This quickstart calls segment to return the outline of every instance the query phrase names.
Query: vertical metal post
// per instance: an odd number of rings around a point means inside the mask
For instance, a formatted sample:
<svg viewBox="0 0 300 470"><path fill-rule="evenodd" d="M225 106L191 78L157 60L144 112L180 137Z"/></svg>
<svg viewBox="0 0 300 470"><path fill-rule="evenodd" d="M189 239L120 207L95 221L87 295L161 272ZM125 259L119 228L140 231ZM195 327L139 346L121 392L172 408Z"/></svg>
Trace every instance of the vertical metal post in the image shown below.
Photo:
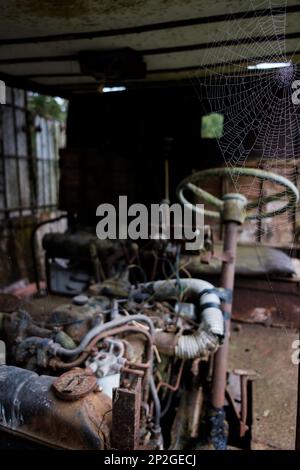
<svg viewBox="0 0 300 470"><path fill-rule="evenodd" d="M296 437L295 448L296 450L300 450L300 363L299 361L298 370L298 390L297 405L297 409L296 428ZM300 339L300 330L299 332L299 341Z"/></svg>
<svg viewBox="0 0 300 470"><path fill-rule="evenodd" d="M23 212L22 210L22 206L21 179L20 170L19 149L19 133L17 125L17 119L16 112L17 114L16 106L17 108L16 97L16 90L13 88L11 89L12 109L13 128L14 136L15 153L16 159L15 161L16 165L16 176L18 195L18 199L19 215L21 216Z"/></svg>
<svg viewBox="0 0 300 470"><path fill-rule="evenodd" d="M4 152L4 137L5 133L4 128L3 109L4 105L0 105L0 176L2 172L2 184L3 190L2 188L3 196L3 208L6 210L8 209L7 186L6 181L6 162ZM7 218L9 213L8 211L4 211L4 217Z"/></svg>
<svg viewBox="0 0 300 470"><path fill-rule="evenodd" d="M36 174L33 156L32 134L33 130L33 126L32 115L28 105L28 92L24 92L25 116L26 135L27 147L27 152L28 166L29 176L30 196L31 214L34 215L34 209L37 205L37 191L36 178Z"/></svg>
<svg viewBox="0 0 300 470"><path fill-rule="evenodd" d="M232 307L232 303L227 302L222 305L225 313L225 335L223 344L216 353L214 359L212 397L212 405L216 408L222 408L224 404L226 384L226 378L229 347L230 325L230 318ZM224 244L223 249L224 255L229 258L223 261L221 277L221 286L227 289L233 290L236 259L236 250L237 244L239 223L235 222L225 222Z"/></svg>
<svg viewBox="0 0 300 470"><path fill-rule="evenodd" d="M225 450L227 446L227 438L228 432L224 409L226 385L229 348L230 326L230 319L232 308L232 295L229 295L223 303L225 330L223 344L217 351L214 357L212 380L212 386L211 407L209 415L210 430L209 433L210 437L209 439L214 448L218 450ZM247 203L246 198L239 194L230 193L223 196L224 204L222 214L222 221L224 225L223 259L221 277L221 286L232 293L234 284L236 257L236 253L239 227L245 220L245 210Z"/></svg>

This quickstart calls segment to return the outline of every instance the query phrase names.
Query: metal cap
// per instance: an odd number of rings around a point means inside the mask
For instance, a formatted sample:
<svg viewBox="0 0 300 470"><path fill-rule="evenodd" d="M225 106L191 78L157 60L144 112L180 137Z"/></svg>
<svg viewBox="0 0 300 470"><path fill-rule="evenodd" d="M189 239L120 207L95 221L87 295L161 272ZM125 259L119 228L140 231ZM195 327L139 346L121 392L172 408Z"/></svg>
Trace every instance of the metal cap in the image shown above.
<svg viewBox="0 0 300 470"><path fill-rule="evenodd" d="M88 301L89 300L87 296L85 295L78 295L73 298L73 303L76 305L81 306L85 305Z"/></svg>

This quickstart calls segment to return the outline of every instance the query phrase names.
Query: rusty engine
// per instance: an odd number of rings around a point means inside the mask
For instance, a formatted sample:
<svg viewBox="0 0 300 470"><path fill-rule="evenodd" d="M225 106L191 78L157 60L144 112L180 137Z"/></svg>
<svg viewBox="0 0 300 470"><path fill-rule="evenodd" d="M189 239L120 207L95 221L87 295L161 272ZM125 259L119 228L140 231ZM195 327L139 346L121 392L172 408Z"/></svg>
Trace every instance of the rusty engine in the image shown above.
<svg viewBox="0 0 300 470"><path fill-rule="evenodd" d="M216 440L218 416L212 416L207 400L211 377L211 356L222 342L224 331L223 315L220 304L225 292L202 280L193 278L179 256L181 247L158 239L142 250L134 242L124 247L117 241L115 254L122 247L123 255L113 257L109 267L101 268L101 279L90 286L88 291L73 296L69 301L41 313L23 304L8 313L0 313L0 336L7 346L7 364L0 367L0 393L1 397L0 424L6 431L46 446L71 449L173 449L195 448L206 445L205 436L215 434L204 431L209 426L216 426Z"/></svg>

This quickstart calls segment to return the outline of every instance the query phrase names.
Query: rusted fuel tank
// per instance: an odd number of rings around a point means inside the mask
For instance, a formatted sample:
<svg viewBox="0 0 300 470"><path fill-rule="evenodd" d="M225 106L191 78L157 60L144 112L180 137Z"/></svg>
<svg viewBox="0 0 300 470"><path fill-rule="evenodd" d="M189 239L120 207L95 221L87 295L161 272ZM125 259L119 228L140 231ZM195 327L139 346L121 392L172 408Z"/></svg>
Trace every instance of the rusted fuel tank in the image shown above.
<svg viewBox="0 0 300 470"><path fill-rule="evenodd" d="M0 365L0 430L16 434L27 439L35 441L54 448L102 450L109 447L110 440L111 418L112 403L110 398L102 392L94 391L79 399L67 401L56 396L52 383L58 378L44 375L40 376L31 371L11 366Z"/></svg>

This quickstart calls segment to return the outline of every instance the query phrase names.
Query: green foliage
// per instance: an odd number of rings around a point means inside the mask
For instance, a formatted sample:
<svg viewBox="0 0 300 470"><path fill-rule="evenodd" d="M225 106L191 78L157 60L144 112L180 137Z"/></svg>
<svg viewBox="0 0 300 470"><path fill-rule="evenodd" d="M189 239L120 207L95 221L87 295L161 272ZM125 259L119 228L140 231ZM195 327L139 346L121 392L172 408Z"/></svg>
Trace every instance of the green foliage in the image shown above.
<svg viewBox="0 0 300 470"><path fill-rule="evenodd" d="M46 118L51 119L62 121L66 120L67 106L67 101L57 97L42 95L35 93L30 93L28 96L28 106L30 111Z"/></svg>
<svg viewBox="0 0 300 470"><path fill-rule="evenodd" d="M201 126L201 138L206 139L204 138L211 139L221 138L223 135L224 115L219 113L211 113L202 117Z"/></svg>

